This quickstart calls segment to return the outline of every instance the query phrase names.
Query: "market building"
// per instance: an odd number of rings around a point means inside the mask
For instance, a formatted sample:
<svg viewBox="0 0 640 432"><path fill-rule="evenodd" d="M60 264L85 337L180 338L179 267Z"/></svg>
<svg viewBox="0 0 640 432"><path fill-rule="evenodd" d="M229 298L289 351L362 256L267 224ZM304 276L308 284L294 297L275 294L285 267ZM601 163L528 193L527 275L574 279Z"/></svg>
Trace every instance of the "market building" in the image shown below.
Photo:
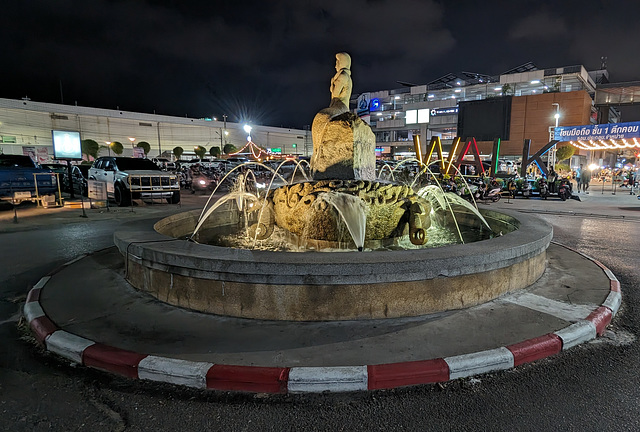
<svg viewBox="0 0 640 432"><path fill-rule="evenodd" d="M182 147L186 158L194 157L194 147L201 146L208 150L212 147L223 148L228 143L240 150L247 144L247 133L242 124L211 118L197 119L105 109L0 98L0 152L8 154L35 154L40 163L50 162L53 157L52 130L77 131L82 139L91 139L105 146L100 155L106 155L108 142L121 142L124 148L123 156L132 156L137 143L145 141L152 147L148 157L162 156L171 158L173 148ZM307 155L312 152L311 131L255 125L251 125L251 139L257 145L270 151L275 157L290 154Z"/></svg>
<svg viewBox="0 0 640 432"><path fill-rule="evenodd" d="M449 74L423 85L407 85L398 89L366 92L355 96L352 103L357 113L371 124L376 136L376 150L379 157L397 159L415 156L413 137L420 134L423 147L435 136L439 137L446 153L450 148L454 138L476 138L481 156L490 156L495 138L501 140L500 158L516 160L522 158L524 139L531 140L530 153L538 151L552 139L555 126L594 125L600 123L615 123L621 120L618 106L633 103L633 95L640 96L640 92L632 85L616 92L609 83L609 75L606 69L588 72L582 65L543 69L539 69L532 63L527 63L496 76L466 72ZM594 161L600 164L615 164L620 152L612 147L595 150L587 150L576 146L576 154L571 161L572 165ZM601 87L607 96L598 97Z"/></svg>

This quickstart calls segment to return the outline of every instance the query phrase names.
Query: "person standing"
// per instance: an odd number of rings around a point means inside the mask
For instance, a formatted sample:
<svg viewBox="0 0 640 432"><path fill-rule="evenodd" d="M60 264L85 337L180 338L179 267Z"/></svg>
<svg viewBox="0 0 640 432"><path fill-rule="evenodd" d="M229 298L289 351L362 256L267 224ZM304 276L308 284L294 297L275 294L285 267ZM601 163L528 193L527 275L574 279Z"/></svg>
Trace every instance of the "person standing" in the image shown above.
<svg viewBox="0 0 640 432"><path fill-rule="evenodd" d="M576 169L575 173L575 177L577 185L577 192L579 193L581 189L581 177L583 169L583 164L580 164L579 168Z"/></svg>
<svg viewBox="0 0 640 432"><path fill-rule="evenodd" d="M547 177L549 189L549 193L555 193L555 185L557 178L557 174L552 166L551 168L550 166L549 171Z"/></svg>
<svg viewBox="0 0 640 432"><path fill-rule="evenodd" d="M582 169L581 170L581 182L584 194L589 194L588 190L591 179L591 171L587 168L586 170Z"/></svg>

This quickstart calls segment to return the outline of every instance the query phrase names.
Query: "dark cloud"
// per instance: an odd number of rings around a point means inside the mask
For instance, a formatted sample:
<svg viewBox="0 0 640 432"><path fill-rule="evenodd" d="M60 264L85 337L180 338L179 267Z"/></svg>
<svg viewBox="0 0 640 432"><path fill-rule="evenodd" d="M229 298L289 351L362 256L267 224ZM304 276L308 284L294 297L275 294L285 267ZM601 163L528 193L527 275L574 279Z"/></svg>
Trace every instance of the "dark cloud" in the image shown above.
<svg viewBox="0 0 640 432"><path fill-rule="evenodd" d="M529 39L548 42L550 40L556 40L567 35L568 31L564 20L550 11L540 11L517 21L513 24L509 33L509 37L516 40L521 39Z"/></svg>
<svg viewBox="0 0 640 432"><path fill-rule="evenodd" d="M464 70L496 74L529 60L544 68L581 63L592 69L599 66L600 56L607 55L612 75L637 79L640 62L635 56L640 40L629 35L637 26L640 6L628 5L623 9L601 1L559 2L541 1L503 2L391 0L228 1L224 2L130 0L77 2L72 0L40 1L3 4L3 25L0 29L5 65L0 71L0 97L18 98L27 95L34 100L61 102L60 82L65 103L92 106L198 117L226 114L233 119L247 119L257 123L299 127L310 123L315 112L327 104L335 52L348 51L353 57L354 93L399 87L398 81L426 83L448 72Z"/></svg>

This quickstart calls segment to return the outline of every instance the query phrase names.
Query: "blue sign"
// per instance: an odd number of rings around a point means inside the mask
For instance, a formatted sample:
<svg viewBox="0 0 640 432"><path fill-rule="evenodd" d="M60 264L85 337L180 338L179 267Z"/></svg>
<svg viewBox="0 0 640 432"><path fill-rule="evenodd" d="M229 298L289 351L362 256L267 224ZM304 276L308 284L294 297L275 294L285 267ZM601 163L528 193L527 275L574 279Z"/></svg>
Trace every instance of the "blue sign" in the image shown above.
<svg viewBox="0 0 640 432"><path fill-rule="evenodd" d="M375 98L370 101L370 111L376 111L380 109L380 102L378 98Z"/></svg>
<svg viewBox="0 0 640 432"><path fill-rule="evenodd" d="M627 123L617 123L590 125L559 127L554 128L554 139L560 141L591 141L635 138L640 137L640 122L629 122Z"/></svg>
<svg viewBox="0 0 640 432"><path fill-rule="evenodd" d="M457 107L441 108L434 108L430 110L430 116L434 117L437 116L450 115L454 115L458 113L458 107L456 106Z"/></svg>

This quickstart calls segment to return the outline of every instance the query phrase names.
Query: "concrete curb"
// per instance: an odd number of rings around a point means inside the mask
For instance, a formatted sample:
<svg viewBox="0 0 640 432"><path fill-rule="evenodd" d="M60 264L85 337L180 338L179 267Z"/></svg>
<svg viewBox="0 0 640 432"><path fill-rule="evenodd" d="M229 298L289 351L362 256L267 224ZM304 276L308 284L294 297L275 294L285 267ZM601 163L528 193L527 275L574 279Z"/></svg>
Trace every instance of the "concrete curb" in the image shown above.
<svg viewBox="0 0 640 432"><path fill-rule="evenodd" d="M36 339L50 351L74 363L128 377L214 390L265 393L301 393L344 392L383 389L442 382L499 370L504 370L551 356L602 335L619 309L621 302L621 291L619 282L610 270L598 261L563 245L559 245L579 254L597 264L610 280L610 292L604 303L592 312L588 317L560 330L504 347L450 357L388 364L332 367L269 367L222 365L204 362L195 362L138 353L109 346L77 336L60 329L48 318L39 301L41 292L53 274L78 260L72 260L41 279L29 292L23 309L23 313Z"/></svg>

